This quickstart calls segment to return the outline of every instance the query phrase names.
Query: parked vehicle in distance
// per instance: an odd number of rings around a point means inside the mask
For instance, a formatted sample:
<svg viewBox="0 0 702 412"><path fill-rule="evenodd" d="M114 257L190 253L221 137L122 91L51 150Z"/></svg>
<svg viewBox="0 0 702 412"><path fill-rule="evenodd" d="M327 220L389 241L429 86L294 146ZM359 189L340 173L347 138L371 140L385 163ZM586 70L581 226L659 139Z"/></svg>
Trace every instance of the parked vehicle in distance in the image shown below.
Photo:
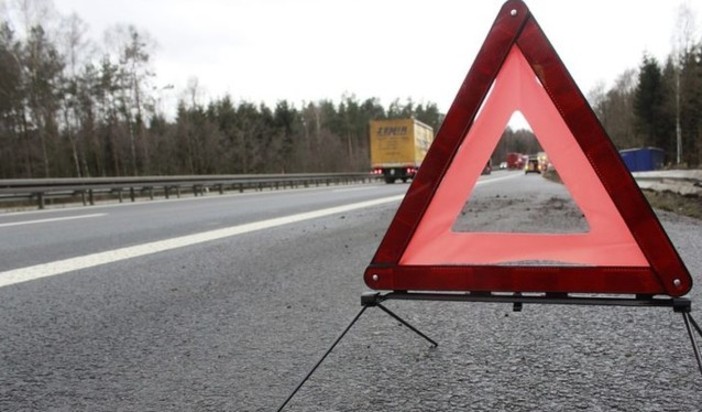
<svg viewBox="0 0 702 412"><path fill-rule="evenodd" d="M664 167L665 153L662 149L653 147L644 147L642 148L636 148L621 150L619 152L625 164L630 172L659 170Z"/></svg>
<svg viewBox="0 0 702 412"><path fill-rule="evenodd" d="M504 170L505 168L506 170L508 166L507 162L501 162L499 165L499 169Z"/></svg>
<svg viewBox="0 0 702 412"><path fill-rule="evenodd" d="M396 119L374 120L370 121L370 156L372 173L383 176L386 183L391 184L399 179L403 182L414 178L434 138L433 128L413 118L406 119Z"/></svg>
<svg viewBox="0 0 702 412"><path fill-rule="evenodd" d="M532 173L541 173L541 168L540 163L538 157L534 156L530 156L527 161L525 167L525 174Z"/></svg>

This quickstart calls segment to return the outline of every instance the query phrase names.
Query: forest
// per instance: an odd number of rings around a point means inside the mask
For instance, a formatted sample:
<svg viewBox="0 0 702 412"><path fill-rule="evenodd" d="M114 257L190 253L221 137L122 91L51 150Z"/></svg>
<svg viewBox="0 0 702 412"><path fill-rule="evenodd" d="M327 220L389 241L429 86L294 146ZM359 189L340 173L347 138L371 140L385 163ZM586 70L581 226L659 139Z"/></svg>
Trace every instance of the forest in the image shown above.
<svg viewBox="0 0 702 412"><path fill-rule="evenodd" d="M298 105L281 98L274 107L224 96L201 103L196 79L181 94L176 113L168 116L159 105L160 93L152 67L154 55L148 33L130 25L116 26L108 33L109 42L101 46L86 37L86 24L77 15L61 16L57 29L48 30L45 23L24 11L23 25L5 15L0 18L0 179L21 178L320 172L364 171L369 169L368 121L372 119L414 117L438 130L444 117L435 104L398 98L385 108L375 97L341 96L337 102L325 99ZM702 41L690 37L662 62L645 53L637 68L622 73L610 89L602 85L587 94L592 107L618 149L651 146L663 148L669 167L699 167L702 160ZM534 143L529 131L506 129L495 157L504 152L533 150ZM85 52L88 43L93 47L90 53Z"/></svg>

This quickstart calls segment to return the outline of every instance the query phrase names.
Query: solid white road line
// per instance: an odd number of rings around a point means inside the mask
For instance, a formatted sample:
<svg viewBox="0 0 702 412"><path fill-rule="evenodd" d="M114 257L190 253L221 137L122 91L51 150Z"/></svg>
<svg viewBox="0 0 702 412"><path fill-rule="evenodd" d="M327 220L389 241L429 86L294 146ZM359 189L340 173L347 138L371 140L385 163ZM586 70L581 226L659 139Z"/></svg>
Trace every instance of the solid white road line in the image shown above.
<svg viewBox="0 0 702 412"><path fill-rule="evenodd" d="M403 194L394 196L356 203L256 222L158 241L77 257L1 272L0 273L0 287L11 285L66 273L132 258L189 246L201 243L303 221L351 211L401 200L405 196Z"/></svg>
<svg viewBox="0 0 702 412"><path fill-rule="evenodd" d="M63 221L79 219L98 217L105 216L108 214L102 213L97 214L93 214L73 216L42 219L15 222L3 223L0 224L0 228L4 227L8 227L24 225L45 223Z"/></svg>
<svg viewBox="0 0 702 412"><path fill-rule="evenodd" d="M493 177L487 178L483 180L478 180L475 185L478 185L490 183L494 183L499 181L506 180L518 177L522 175L521 173L515 173L505 176Z"/></svg>

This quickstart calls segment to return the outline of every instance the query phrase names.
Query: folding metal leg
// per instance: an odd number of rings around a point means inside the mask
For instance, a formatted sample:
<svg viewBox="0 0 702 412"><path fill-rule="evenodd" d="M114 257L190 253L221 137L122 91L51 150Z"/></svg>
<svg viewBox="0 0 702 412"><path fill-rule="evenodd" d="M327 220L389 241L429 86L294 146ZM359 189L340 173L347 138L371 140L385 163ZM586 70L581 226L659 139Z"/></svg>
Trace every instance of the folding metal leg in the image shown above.
<svg viewBox="0 0 702 412"><path fill-rule="evenodd" d="M695 320L692 318L691 314L688 313L688 318L693 327L695 328L698 334L702 337L702 330Z"/></svg>
<svg viewBox="0 0 702 412"><path fill-rule="evenodd" d="M404 320L382 305L381 302L387 299L388 294L382 294L378 292L367 292L362 294L361 301L362 306L367 307L378 307L386 313L407 327L412 331L426 340L436 347L439 344L424 334Z"/></svg>
<svg viewBox="0 0 702 412"><path fill-rule="evenodd" d="M372 293L370 294L364 294L361 299L362 307L361 311L357 314L351 322L335 341L322 357L309 372L277 410L277 412L281 412L288 403L312 375L326 358L342 339L365 311L367 308L376 306L392 317L400 322L414 332L431 343L434 346L439 346L436 342L421 332L404 320L380 304L378 297L381 295Z"/></svg>
<svg viewBox="0 0 702 412"><path fill-rule="evenodd" d="M377 308L378 307L392 317L400 322L411 330L431 343L435 348L439 344L421 332L404 320L379 303L376 303Z"/></svg>
<svg viewBox="0 0 702 412"><path fill-rule="evenodd" d="M694 320L689 312L683 312L682 314L684 321L686 329L690 338L694 354L700 371L702 374L702 358L694 336L693 329L691 328L691 324L699 335L702 337L702 331L699 326Z"/></svg>
<svg viewBox="0 0 702 412"><path fill-rule="evenodd" d="M315 365L283 403L277 410L277 412L280 412L294 396L298 391L311 376L346 334L351 328L358 320L368 307L369 306L363 306L360 312L356 315L352 321L335 341L322 357Z"/></svg>

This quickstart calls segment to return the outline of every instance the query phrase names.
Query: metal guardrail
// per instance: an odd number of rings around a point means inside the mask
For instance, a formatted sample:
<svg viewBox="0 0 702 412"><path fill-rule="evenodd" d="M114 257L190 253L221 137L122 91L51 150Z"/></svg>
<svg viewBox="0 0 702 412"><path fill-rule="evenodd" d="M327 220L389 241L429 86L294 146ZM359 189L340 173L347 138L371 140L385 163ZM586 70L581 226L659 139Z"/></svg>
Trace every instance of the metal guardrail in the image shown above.
<svg viewBox="0 0 702 412"><path fill-rule="evenodd" d="M0 202L35 202L39 209L43 209L48 200L80 197L80 201L85 205L94 205L96 196L112 196L123 202L126 195L133 202L139 196L147 196L151 199L159 195L167 199L173 196L180 197L182 192L188 192L198 197L213 190L221 194L227 191L238 191L289 188L376 181L379 176L366 173L335 173L333 174L287 174L241 175L169 176L123 177L31 179L12 179L0 180ZM668 170L666 171L636 172L632 174L642 189L658 191L668 191L684 195L702 197L702 170Z"/></svg>
<svg viewBox="0 0 702 412"><path fill-rule="evenodd" d="M702 170L658 170L660 171L636 172L632 173L640 188L643 189L661 192L670 192L686 196L693 196L702 197Z"/></svg>
<svg viewBox="0 0 702 412"><path fill-rule="evenodd" d="M39 209L43 209L49 199L80 197L84 205L94 205L96 196L114 196L122 203L126 194L133 203L138 196L148 195L150 199L159 194L167 199L174 195L179 198L183 192L189 192L198 197L210 191L216 191L222 194L226 191L236 191L273 189L318 186L323 185L369 182L377 180L377 176L366 173L336 173L332 174L288 174L177 176L115 177L85 178L16 179L0 180L0 201L35 202Z"/></svg>

